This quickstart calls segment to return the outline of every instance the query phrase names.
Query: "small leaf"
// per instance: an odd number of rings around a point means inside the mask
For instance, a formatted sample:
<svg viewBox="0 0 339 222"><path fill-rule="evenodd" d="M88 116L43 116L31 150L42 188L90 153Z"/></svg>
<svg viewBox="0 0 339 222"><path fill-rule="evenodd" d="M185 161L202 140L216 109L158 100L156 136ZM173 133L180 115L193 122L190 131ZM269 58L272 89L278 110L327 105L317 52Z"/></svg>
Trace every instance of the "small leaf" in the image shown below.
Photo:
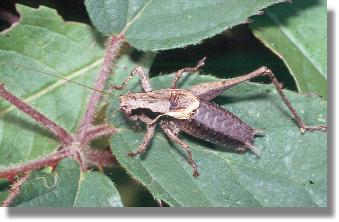
<svg viewBox="0 0 339 222"><path fill-rule="evenodd" d="M197 44L202 40L213 36L227 29L239 24L246 22L247 18L253 15L258 14L261 9L284 0L259 0L255 1L249 0L241 1L231 0L221 0L213 1L197 0L193 1L187 0L162 1L152 0L103 0L99 1L93 0L86 0L85 3L88 13L95 27L101 32L107 34L116 34L120 33L124 34L131 45L139 49L146 50L161 50L182 47L191 44Z"/></svg>
<svg viewBox="0 0 339 222"><path fill-rule="evenodd" d="M21 187L21 192L16 198L12 206L23 207L122 207L122 203L118 192L113 183L104 175L98 172L88 172L82 173L77 163L70 159L64 159L58 166L54 172L47 173L42 171L32 173L29 178Z"/></svg>
<svg viewBox="0 0 339 222"><path fill-rule="evenodd" d="M171 206L205 207L209 206L220 207L232 206L259 207L294 207L327 206L327 169L326 132L308 132L302 135L299 129L273 86L250 83L243 83L226 91L214 101L231 111L253 127L261 129L265 132L265 137L256 137L254 144L261 152L260 158L256 158L253 153L247 151L244 155L229 152L227 148L217 147L208 143L186 136L182 136L183 140L189 144L201 175L195 179L192 175L192 168L187 162L186 152L180 147L168 142L163 133L157 132L151 145L144 155L138 158L127 157L127 153L136 150L142 141L145 130L135 130L134 123L126 119L122 113L118 111L119 107L118 99L114 99L108 113L109 122L119 130L111 139L111 150L121 165L136 179L149 189L156 199L163 200ZM324 124L326 120L326 103L315 96L298 94L289 91L285 91L288 97L305 122L310 125ZM183 78L183 88L203 82L218 81L218 79L208 76L199 76L192 74ZM167 75L150 79L152 84L156 88L168 88L174 75ZM140 91L140 86L133 90Z"/></svg>
<svg viewBox="0 0 339 222"><path fill-rule="evenodd" d="M302 92L314 92L326 98L327 94L327 21L326 0L299 0L287 5L283 4L276 7L265 10L265 15L255 18L253 23L250 25L256 37L262 41L269 48L282 58L296 81L298 89Z"/></svg>

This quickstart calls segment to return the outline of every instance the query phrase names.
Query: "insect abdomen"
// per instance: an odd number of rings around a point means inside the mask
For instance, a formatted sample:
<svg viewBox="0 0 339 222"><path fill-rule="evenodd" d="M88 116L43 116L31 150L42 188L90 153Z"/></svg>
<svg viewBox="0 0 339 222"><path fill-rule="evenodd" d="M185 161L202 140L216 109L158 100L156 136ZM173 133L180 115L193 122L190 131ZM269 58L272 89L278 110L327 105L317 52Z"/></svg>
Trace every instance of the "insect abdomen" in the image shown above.
<svg viewBox="0 0 339 222"><path fill-rule="evenodd" d="M235 148L243 146L247 143L251 143L254 138L254 129L243 121L238 117L229 111L213 103L201 100L199 107L190 119L184 120L175 120L176 124L180 129L182 131L188 134L206 141L219 145L226 147L230 147Z"/></svg>

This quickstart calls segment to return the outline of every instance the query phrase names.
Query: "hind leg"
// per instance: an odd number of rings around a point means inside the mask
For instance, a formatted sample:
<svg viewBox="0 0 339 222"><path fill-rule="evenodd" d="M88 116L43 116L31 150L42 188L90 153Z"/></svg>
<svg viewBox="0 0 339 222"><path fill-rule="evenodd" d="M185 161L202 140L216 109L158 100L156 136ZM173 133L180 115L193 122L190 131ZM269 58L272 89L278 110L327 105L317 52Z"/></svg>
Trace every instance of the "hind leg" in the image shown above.
<svg viewBox="0 0 339 222"><path fill-rule="evenodd" d="M307 126L296 111L287 97L283 91L281 85L278 81L274 75L271 70L266 67L261 67L256 70L248 74L234 78L219 82L205 83L194 86L189 90L195 95L200 98L208 101L214 98L222 93L226 90L245 81L261 76L268 76L271 80L278 92L283 101L290 111L298 125L302 134L306 131L327 131L327 125L313 126Z"/></svg>
<svg viewBox="0 0 339 222"><path fill-rule="evenodd" d="M177 84L183 73L192 72L196 72L205 64L204 62L206 58L205 56L203 59L201 59L195 67L190 67L182 69L176 72L176 74L175 78L172 82L171 87L173 89L177 87Z"/></svg>

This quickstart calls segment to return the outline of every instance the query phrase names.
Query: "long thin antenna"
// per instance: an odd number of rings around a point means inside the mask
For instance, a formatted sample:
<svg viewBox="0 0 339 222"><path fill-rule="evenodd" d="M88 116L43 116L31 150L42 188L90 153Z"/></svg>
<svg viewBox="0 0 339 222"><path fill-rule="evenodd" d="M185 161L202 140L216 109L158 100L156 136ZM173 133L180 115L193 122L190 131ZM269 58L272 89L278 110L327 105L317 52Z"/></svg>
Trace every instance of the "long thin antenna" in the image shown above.
<svg viewBox="0 0 339 222"><path fill-rule="evenodd" d="M114 96L114 95L102 91L91 87L78 82L74 81L70 79L53 74L39 70L38 70L34 68L23 65L16 64L11 62L7 62L9 63L20 68L20 67L32 70L49 76L67 81L68 81L77 85L93 90L107 95Z"/></svg>

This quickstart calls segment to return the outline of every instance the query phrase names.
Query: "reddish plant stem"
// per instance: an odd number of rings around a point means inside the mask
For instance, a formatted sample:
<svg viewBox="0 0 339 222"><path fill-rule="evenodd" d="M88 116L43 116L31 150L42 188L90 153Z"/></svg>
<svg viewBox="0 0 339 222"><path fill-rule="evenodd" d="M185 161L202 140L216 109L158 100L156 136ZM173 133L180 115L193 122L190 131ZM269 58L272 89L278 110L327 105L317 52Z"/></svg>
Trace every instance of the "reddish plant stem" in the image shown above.
<svg viewBox="0 0 339 222"><path fill-rule="evenodd" d="M51 154L29 162L21 164L20 165L5 169L0 170L0 178L4 178L11 177L17 175L21 173L28 172L39 169L46 166L53 166L61 160L65 158L66 157L71 155L70 151L65 149L61 149L61 150Z"/></svg>
<svg viewBox="0 0 339 222"><path fill-rule="evenodd" d="M20 186L27 180L30 172L46 166L54 166L61 160L69 156L73 156L74 154L73 149L64 149L71 146L74 140L71 134L26 103L5 89L4 85L0 83L0 96L19 109L24 112L36 121L48 129L58 138L62 145L56 152L36 160L35 160L5 169L0 170L0 178L12 178L17 175L24 173L26 174L13 184L10 194L3 204L3 206L9 206L20 191ZM103 64L95 84L94 88L98 90L93 92L88 103L87 109L78 131L75 137L79 143L79 147L89 147L85 145L97 137L113 134L116 130L106 125L101 125L92 129L92 124L98 103L100 102L101 94L99 91L103 91L107 79L112 70L112 64L118 55L120 49L124 42L124 38L122 34L117 36L112 36L108 39ZM86 161L99 167L106 166L110 166L116 161L109 150L94 150L86 149L82 152L86 158Z"/></svg>
<svg viewBox="0 0 339 222"><path fill-rule="evenodd" d="M86 149L84 152L84 156L86 157L87 163L87 164L91 166L95 166L99 168L100 169L102 169L102 167L111 167L115 164L117 164L117 161L110 150L106 150L90 149Z"/></svg>
<svg viewBox="0 0 339 222"><path fill-rule="evenodd" d="M24 176L18 179L12 186L8 196L4 201L2 207L9 207L11 203L12 203L15 198L20 192L21 185L29 178L30 172L27 172Z"/></svg>
<svg viewBox="0 0 339 222"><path fill-rule="evenodd" d="M72 137L67 131L57 124L35 109L5 89L4 84L0 84L0 96L19 109L28 115L36 121L45 127L55 135L61 143L62 145L66 146L71 144L73 139L72 138Z"/></svg>
<svg viewBox="0 0 339 222"><path fill-rule="evenodd" d="M111 127L107 124L103 124L98 126L97 126L84 132L81 138L79 138L79 142L80 140L82 144L86 144L95 139L102 136L110 135L116 132L117 131L116 129Z"/></svg>
<svg viewBox="0 0 339 222"><path fill-rule="evenodd" d="M103 91L106 81L108 77L112 70L113 63L118 55L120 49L124 42L124 35L119 35L117 36L112 36L108 38L106 45L106 49L104 59L104 61L97 79L95 83L94 88L98 90L93 92L89 100L86 112L84 117L80 125L80 127L77 133L77 138L82 138L84 133L92 126L93 121L97 106L100 100L102 95L99 91Z"/></svg>

